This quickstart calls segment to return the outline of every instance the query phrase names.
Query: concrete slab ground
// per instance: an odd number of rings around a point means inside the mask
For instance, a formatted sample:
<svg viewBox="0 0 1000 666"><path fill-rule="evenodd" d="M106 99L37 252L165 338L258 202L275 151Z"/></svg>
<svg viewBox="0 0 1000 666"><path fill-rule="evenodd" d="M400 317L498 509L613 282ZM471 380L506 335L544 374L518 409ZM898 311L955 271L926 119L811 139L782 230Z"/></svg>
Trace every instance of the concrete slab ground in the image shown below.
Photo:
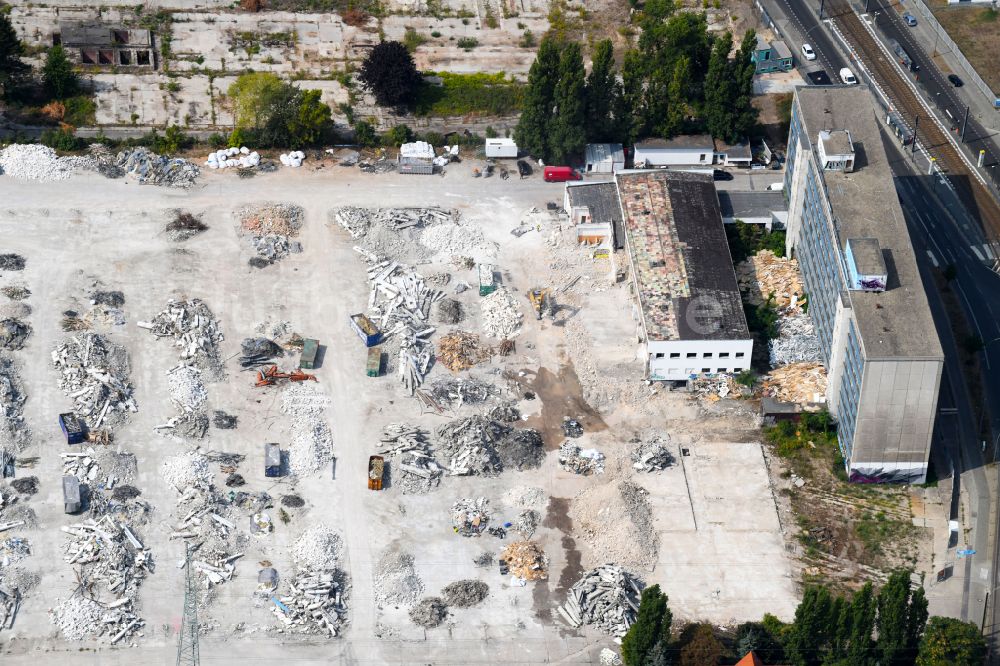
<svg viewBox="0 0 1000 666"><path fill-rule="evenodd" d="M596 664L598 651L614 642L591 629L570 630L552 616L581 570L603 562L566 520L567 507L582 490L628 477L649 491L659 543L658 564L642 578L665 586L676 618L717 622L758 618L767 611L789 619L797 597L759 446L723 434L753 432L754 418L745 407L705 412L687 396L644 384L637 359L628 282L614 284L607 264L569 242L572 233L562 216L545 213L546 202L562 200L562 188L534 176L524 180L474 179L472 157L438 177L372 175L326 163L244 179L210 171L188 192L80 175L59 183L27 183L0 176L0 228L4 250L27 258L26 271L0 274L0 286L20 282L30 288L32 334L24 351L14 353L29 396L25 415L35 435L27 454L40 458L30 473L40 477L41 491L28 502L38 516L38 527L24 531L34 550L23 566L41 575L12 631L0 635L0 660L6 664L161 663L173 661L182 606L181 543L168 537L177 521L176 493L159 474L163 459L194 447L247 455L240 467L249 491L266 491L275 498L293 491L307 502L266 537L250 539L234 580L214 589L203 615L202 662L210 664L287 660L307 664ZM489 479L449 477L431 494L406 496L394 485L378 494L364 488L367 458L387 422L411 422L431 430L475 408L429 415L390 377L364 377L365 350L347 324L348 314L365 309L368 295L364 266L348 233L330 221L330 210L345 206L450 206L498 246L496 262L526 313L515 356L495 358L470 372L516 397L529 425L544 432L548 453L540 468ZM128 325L104 332L129 350L139 412L116 432L116 443L138 455L138 487L154 512L141 532L158 565L140 589L140 613L147 623L132 647L68 642L57 636L46 612L75 589L73 569L62 560L63 527L80 519L63 514L58 490L63 444L54 416L70 404L57 385L48 352L66 335L59 326L63 310L85 307L95 281L124 293ZM222 358L231 358L258 322L282 320L328 346L317 384L332 400L325 416L333 432L336 467L294 481L264 479L259 454L262 441L288 442L291 424L278 408L280 392L256 389L230 360L225 379L208 383L208 407L238 415L235 431L211 430L206 441L179 443L154 435L151 428L171 415L165 372L176 363L176 350L134 324L157 314L170 298L201 297L222 322ZM340 566L350 575L350 624L343 638L330 640L279 633L265 602L253 599L258 561L269 560L283 576L293 568L289 547L306 527L322 523L338 530L345 542ZM518 588L492 568L478 569L471 560L486 550L497 554L512 537L464 539L451 530L449 508L459 497L487 497L499 523L517 515L501 498L511 486L541 487L548 501L536 539L549 558L549 579ZM490 597L474 609L455 609L444 627L424 631L410 623L403 608L376 608L374 562L386 547L409 551L428 595L457 579L478 578L490 584ZM304 207L303 252L262 270L248 267L249 249L237 233L236 208L258 201L292 202ZM590 437L609 457L605 475L581 478L560 468L554 453L564 415L583 419ZM636 475L628 458L629 439L648 428L667 433L692 454L659 475ZM563 286L578 276L575 286L557 294L558 314L539 322L532 317L523 292L538 285ZM180 245L168 241L162 228L181 209L201 216L210 230ZM417 267L424 276L447 270L456 281L475 283L475 272L444 258ZM469 316L459 327L479 331L479 294L471 290L457 295ZM509 232L525 219L535 230L517 238ZM450 374L438 364L428 381ZM216 485L224 474L213 464ZM538 397L523 398L530 386Z"/></svg>

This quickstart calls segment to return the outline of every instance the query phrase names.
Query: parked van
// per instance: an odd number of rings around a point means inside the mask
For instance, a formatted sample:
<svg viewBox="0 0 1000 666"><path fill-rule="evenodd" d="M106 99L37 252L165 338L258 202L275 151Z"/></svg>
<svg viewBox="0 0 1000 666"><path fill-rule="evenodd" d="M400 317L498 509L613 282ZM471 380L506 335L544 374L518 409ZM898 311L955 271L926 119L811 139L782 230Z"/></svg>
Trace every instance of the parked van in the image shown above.
<svg viewBox="0 0 1000 666"><path fill-rule="evenodd" d="M566 166L545 166L543 175L545 182L564 182L574 180L582 180L580 174L570 167Z"/></svg>
<svg viewBox="0 0 1000 666"><path fill-rule="evenodd" d="M858 82L852 71L848 68L845 67L840 70L839 73L840 78L844 84L853 85L858 83Z"/></svg>

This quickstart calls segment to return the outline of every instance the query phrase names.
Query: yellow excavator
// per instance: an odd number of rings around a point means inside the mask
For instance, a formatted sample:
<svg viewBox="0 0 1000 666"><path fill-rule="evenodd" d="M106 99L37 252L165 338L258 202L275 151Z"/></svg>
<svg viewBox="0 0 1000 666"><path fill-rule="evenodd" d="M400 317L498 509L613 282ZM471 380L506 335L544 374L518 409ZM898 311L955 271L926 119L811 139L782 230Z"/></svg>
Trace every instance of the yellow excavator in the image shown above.
<svg viewBox="0 0 1000 666"><path fill-rule="evenodd" d="M549 306L549 290L547 289L535 289L529 290L528 295L530 301L536 313L536 318L541 321L543 313Z"/></svg>

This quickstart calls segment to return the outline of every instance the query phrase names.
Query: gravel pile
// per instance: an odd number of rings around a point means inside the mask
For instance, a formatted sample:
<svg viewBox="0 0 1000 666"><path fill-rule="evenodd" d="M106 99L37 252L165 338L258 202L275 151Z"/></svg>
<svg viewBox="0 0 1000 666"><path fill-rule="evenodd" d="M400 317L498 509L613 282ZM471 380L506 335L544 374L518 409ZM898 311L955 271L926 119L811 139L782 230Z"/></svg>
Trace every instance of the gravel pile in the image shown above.
<svg viewBox="0 0 1000 666"><path fill-rule="evenodd" d="M489 336L499 339L509 339L517 336L520 332L523 315L520 305L506 288L500 288L480 301L483 331Z"/></svg>
<svg viewBox="0 0 1000 666"><path fill-rule="evenodd" d="M7 271L20 271L25 269L26 262L23 256L12 253L2 253L0 256L0 270ZM7 294L11 298L15 297Z"/></svg>
<svg viewBox="0 0 1000 666"><path fill-rule="evenodd" d="M613 481L606 484L590 487L579 494L572 502L570 512L574 522L584 539L593 549L594 557L597 561L612 562L634 569L650 568L655 564L658 547L658 538L653 527L652 512L644 489L628 481Z"/></svg>
<svg viewBox="0 0 1000 666"><path fill-rule="evenodd" d="M49 611L51 621L55 624L62 636L68 640L83 640L93 635L96 628L100 626L104 613L103 606L94 601L78 596L74 596L61 602Z"/></svg>
<svg viewBox="0 0 1000 666"><path fill-rule="evenodd" d="M412 622L424 628L433 628L442 624L448 615L448 610L444 600L438 597L425 597L409 611L409 616Z"/></svg>
<svg viewBox="0 0 1000 666"><path fill-rule="evenodd" d="M441 323L454 325L460 323L464 317L464 310L460 302L451 298L444 298L437 303L436 310L437 318Z"/></svg>
<svg viewBox="0 0 1000 666"><path fill-rule="evenodd" d="M332 529L325 525L316 525L306 530L295 542L291 548L293 558L301 568L315 570L333 570L342 551L342 541L339 535Z"/></svg>
<svg viewBox="0 0 1000 666"><path fill-rule="evenodd" d="M376 564L374 574L375 599L376 605L380 608L391 606L409 606L415 603L424 590L424 584L415 571L413 563L413 557L409 553L396 551L387 549L381 556Z"/></svg>
<svg viewBox="0 0 1000 666"><path fill-rule="evenodd" d="M333 443L331 431L324 418L329 399L317 386L303 384L290 384L282 394L282 411L292 417L291 442L289 448L289 467L294 474L302 476L314 473L329 464L333 458L332 447Z"/></svg>
<svg viewBox="0 0 1000 666"><path fill-rule="evenodd" d="M165 460L161 467L162 476L166 481L180 492L191 486L202 488L207 488L212 477L207 458L198 452L186 452L174 456Z"/></svg>
<svg viewBox="0 0 1000 666"><path fill-rule="evenodd" d="M517 508L530 509L540 509L545 508L548 503L548 497L543 489L538 487L522 486L516 486L508 489L501 498L505 505Z"/></svg>
<svg viewBox="0 0 1000 666"><path fill-rule="evenodd" d="M181 409L185 411L194 411L200 409L204 404L207 398L207 392L201 378L201 370L188 366L179 366L168 372L168 384L171 400Z"/></svg>
<svg viewBox="0 0 1000 666"><path fill-rule="evenodd" d="M469 256L481 260L493 259L496 255L496 245L487 241L478 226L445 223L433 225L423 230L420 236L420 243L434 253L436 260L441 261L447 261L456 256Z"/></svg>
<svg viewBox="0 0 1000 666"><path fill-rule="evenodd" d="M443 588L442 593L443 599L447 605L460 608L467 608L481 603L489 594L489 587L485 582L470 579L457 581L449 584Z"/></svg>
<svg viewBox="0 0 1000 666"><path fill-rule="evenodd" d="M73 166L71 162L59 158L54 150L46 146L35 144L13 144L0 151L0 173L10 177L22 180L30 180L43 182L65 180L71 176Z"/></svg>

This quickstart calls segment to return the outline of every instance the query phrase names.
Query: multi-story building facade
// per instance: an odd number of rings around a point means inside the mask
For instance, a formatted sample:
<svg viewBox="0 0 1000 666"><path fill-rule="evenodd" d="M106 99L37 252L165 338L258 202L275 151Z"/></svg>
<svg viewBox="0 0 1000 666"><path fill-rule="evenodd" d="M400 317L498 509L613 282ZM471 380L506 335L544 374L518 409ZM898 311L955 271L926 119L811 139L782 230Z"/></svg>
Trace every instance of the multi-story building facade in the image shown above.
<svg viewBox="0 0 1000 666"><path fill-rule="evenodd" d="M898 202L870 94L865 86L798 87L793 102L784 189L789 199L787 250L798 259L809 301L808 310L816 328L828 377L827 403L837 420L838 442L851 480L919 482L925 481L943 363L943 354L924 292L906 225Z"/></svg>

